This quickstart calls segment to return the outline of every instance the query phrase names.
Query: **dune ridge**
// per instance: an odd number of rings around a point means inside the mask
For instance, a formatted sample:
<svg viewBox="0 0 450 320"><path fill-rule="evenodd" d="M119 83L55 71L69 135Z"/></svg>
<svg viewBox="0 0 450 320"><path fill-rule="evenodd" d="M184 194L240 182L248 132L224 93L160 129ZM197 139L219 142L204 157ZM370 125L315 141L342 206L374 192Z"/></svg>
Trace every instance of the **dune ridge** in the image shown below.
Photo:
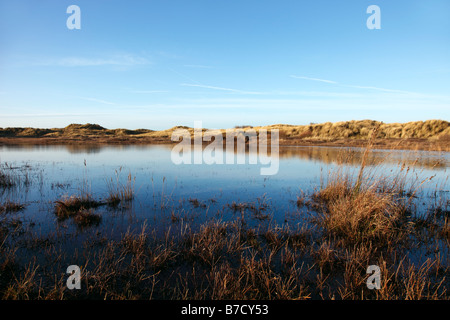
<svg viewBox="0 0 450 320"><path fill-rule="evenodd" d="M435 150L450 151L450 122L443 120L431 120L400 123L383 123L373 120L352 120L339 122L329 122L317 124L300 125L277 124L266 126L238 126L228 129L215 129L215 132L225 134L225 130L240 130L244 131L255 130L257 134L261 129L271 130L278 129L280 134L280 145L314 145L357 146L364 145L373 129L381 124L374 146L387 148ZM172 143L171 136L176 129L187 129L192 135L195 129L184 126L177 126L164 130L139 129L135 130L125 129L108 129L98 124L91 124L71 124L64 128L43 129L39 128L0 128L0 144L28 143L35 144L70 143L82 141L88 143L120 143L124 144L143 143Z"/></svg>

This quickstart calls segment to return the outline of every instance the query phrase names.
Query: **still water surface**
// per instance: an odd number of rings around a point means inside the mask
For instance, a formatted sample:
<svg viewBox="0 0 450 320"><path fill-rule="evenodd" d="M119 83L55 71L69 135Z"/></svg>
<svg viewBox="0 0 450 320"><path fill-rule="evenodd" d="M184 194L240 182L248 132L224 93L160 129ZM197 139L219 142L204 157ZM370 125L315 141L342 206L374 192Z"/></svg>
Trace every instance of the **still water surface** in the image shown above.
<svg viewBox="0 0 450 320"><path fill-rule="evenodd" d="M310 194L326 181L327 173L337 169L344 151L351 155L347 166L356 171L361 162L362 150L327 147L280 147L278 174L271 176L260 176L261 165L242 164L228 165L174 165L171 160L172 146L161 145L141 146L103 146L99 147L77 145L73 146L0 146L0 162L5 170L13 171L25 182L17 187L0 191L0 201L11 200L26 204L26 208L21 214L44 229L51 229L55 222L54 208L55 202L63 197L88 192L96 199L105 199L108 195L109 186L126 183L129 174L134 178L135 200L131 203L114 211L101 207L97 211L103 215L103 223L121 229L132 223L141 223L145 221L160 221L162 216L175 211L185 217L193 215L202 216L204 220L219 214L223 220L234 214L228 207L233 203L251 203L264 208L273 221L280 223L289 220L292 215L300 213L296 203L297 197ZM376 173L391 175L400 170L402 164L410 168L410 178L420 181L433 176L432 180L422 186L421 198L417 201L426 208L429 204L430 194L438 193L445 196L449 193L448 169L450 162L450 153L415 151L396 151L374 150L371 156L371 165L368 169ZM188 199L197 199L202 206L195 208ZM134 218L127 219L117 211Z"/></svg>

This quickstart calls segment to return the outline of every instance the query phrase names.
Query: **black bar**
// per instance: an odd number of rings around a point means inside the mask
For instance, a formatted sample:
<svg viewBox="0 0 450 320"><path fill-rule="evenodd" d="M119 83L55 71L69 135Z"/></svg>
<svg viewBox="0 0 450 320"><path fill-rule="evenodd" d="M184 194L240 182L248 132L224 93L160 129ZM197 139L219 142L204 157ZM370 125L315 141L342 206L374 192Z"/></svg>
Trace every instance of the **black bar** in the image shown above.
<svg viewBox="0 0 450 320"><path fill-rule="evenodd" d="M145 319L161 319L165 320L178 319L240 319L244 318L259 319L289 319L321 318L329 315L335 317L342 315L346 317L349 315L362 317L369 316L385 317L387 315L392 315L392 307L396 307L401 313L403 319L406 314L415 314L422 311L436 313L449 307L448 301L323 301L316 300L296 301L259 301L255 300L245 301L166 301L102 301L82 300L80 301L0 301L0 308L2 312L10 311L16 316L27 314L27 316L45 315L49 314L85 318L93 312L106 316L125 316L124 320L137 315L143 315Z"/></svg>

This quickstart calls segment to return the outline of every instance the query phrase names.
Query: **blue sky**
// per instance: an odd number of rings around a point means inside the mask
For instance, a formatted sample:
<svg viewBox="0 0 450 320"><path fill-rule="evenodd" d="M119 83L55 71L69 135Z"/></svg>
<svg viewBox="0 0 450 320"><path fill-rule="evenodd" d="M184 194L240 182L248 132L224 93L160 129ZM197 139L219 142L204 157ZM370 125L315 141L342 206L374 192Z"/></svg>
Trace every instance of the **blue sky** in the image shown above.
<svg viewBox="0 0 450 320"><path fill-rule="evenodd" d="M387 122L402 122L431 119L450 120L450 1L446 0L375 0L315 1L285 0L155 0L151 1L133 0L124 1L110 0L0 0L0 127L26 126L39 127L63 127L71 123L97 123L109 128L135 128L165 129L177 125L193 126L199 119L206 128L228 128L237 125L302 124L359 119L372 119ZM67 7L74 4L81 8L81 30L69 30L66 25ZM368 5L378 5L381 10L381 30L369 30L366 25Z"/></svg>

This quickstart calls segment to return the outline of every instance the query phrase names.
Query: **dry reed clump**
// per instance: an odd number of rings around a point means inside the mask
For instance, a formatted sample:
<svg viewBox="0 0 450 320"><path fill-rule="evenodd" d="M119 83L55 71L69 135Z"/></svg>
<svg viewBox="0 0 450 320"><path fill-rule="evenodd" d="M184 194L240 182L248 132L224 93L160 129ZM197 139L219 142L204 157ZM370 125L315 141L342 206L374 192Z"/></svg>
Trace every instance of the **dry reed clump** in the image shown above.
<svg viewBox="0 0 450 320"><path fill-rule="evenodd" d="M194 208L205 208L207 207L205 203L202 202L195 198L191 198L187 200L192 204Z"/></svg>
<svg viewBox="0 0 450 320"><path fill-rule="evenodd" d="M34 299L38 286L38 281L36 280L36 276L39 266L36 266L34 262L30 262L23 273L11 283L6 285L3 295L2 299L7 300L27 300Z"/></svg>
<svg viewBox="0 0 450 320"><path fill-rule="evenodd" d="M371 146L370 141L361 161L361 166L356 177L350 172L345 172L343 166L337 168L335 172L330 174L326 185L322 186L320 190L314 193L312 197L313 206L318 212L315 222L331 235L344 239L348 243L376 242L381 245L390 243L391 241L398 240L409 227L403 223L416 190L412 191L414 186L410 185L409 200L402 197L406 192L408 182L407 177L409 170L402 166L399 173L389 178L368 173L366 168Z"/></svg>
<svg viewBox="0 0 450 320"><path fill-rule="evenodd" d="M18 212L24 209L25 207L26 206L17 202L12 201L8 201L3 204L4 205L0 204L0 214L3 213L9 213Z"/></svg>
<svg viewBox="0 0 450 320"><path fill-rule="evenodd" d="M55 209L55 213L60 220L64 220L81 214L87 215L85 211L92 208L96 208L102 205L102 203L93 199L88 195L81 196L77 196L65 197L64 199L56 201Z"/></svg>
<svg viewBox="0 0 450 320"><path fill-rule="evenodd" d="M344 239L350 243L357 243L375 241L381 244L388 243L400 234L398 226L401 219L406 211L407 207L398 197L403 191L405 181L404 176L399 175L391 181L371 175L365 172L369 157L374 141L382 127L382 122L374 128L362 157L358 174L356 179L341 166L334 175L330 176L327 185L312 196L315 202L319 204L319 216L316 220L327 232Z"/></svg>
<svg viewBox="0 0 450 320"><path fill-rule="evenodd" d="M73 220L78 227L82 229L87 227L99 225L102 219L100 215L96 214L92 209L88 210L84 209L80 209L75 215L73 218Z"/></svg>
<svg viewBox="0 0 450 320"><path fill-rule="evenodd" d="M133 200L135 195L135 185L136 177L131 176L131 172L127 177L127 180L125 184L121 183L120 179L120 175L121 169L116 170L116 179L115 183L112 178L108 183L109 194L106 200L106 202L109 206L116 207L119 203L124 202L129 202Z"/></svg>
<svg viewBox="0 0 450 320"><path fill-rule="evenodd" d="M186 248L186 257L191 260L198 261L210 266L217 264L223 254L228 242L227 235L227 225L219 222L213 222L201 226L199 231L191 234L184 239L184 241Z"/></svg>
<svg viewBox="0 0 450 320"><path fill-rule="evenodd" d="M405 256L396 264L387 264L381 256L374 264L380 267L381 285L380 289L376 290L367 290L366 286L368 274L359 271L362 269L350 261L347 263L344 275L344 283L338 290L341 299L347 299L356 300L365 299L388 300L448 300L448 294L447 292L448 280L445 276L440 276L439 273L448 273L448 266L440 266L440 259L434 259L428 258L421 264L413 263Z"/></svg>
<svg viewBox="0 0 450 320"><path fill-rule="evenodd" d="M0 293L4 293L8 287L11 279L14 277L14 273L18 271L18 265L16 261L16 256L14 251L18 249L11 250L10 248L5 248L4 244L4 240L2 235L0 231L1 240L0 251ZM3 294L0 294L1 298Z"/></svg>
<svg viewBox="0 0 450 320"><path fill-rule="evenodd" d="M379 242L385 242L390 240L398 234L398 224L404 213L405 209L391 194L381 194L371 189L362 191L354 194L351 189L347 189L343 186L328 186L323 192L316 195L320 199L325 199L325 210L322 211L318 222L329 232L345 239L352 243L363 242L367 240L375 240Z"/></svg>

